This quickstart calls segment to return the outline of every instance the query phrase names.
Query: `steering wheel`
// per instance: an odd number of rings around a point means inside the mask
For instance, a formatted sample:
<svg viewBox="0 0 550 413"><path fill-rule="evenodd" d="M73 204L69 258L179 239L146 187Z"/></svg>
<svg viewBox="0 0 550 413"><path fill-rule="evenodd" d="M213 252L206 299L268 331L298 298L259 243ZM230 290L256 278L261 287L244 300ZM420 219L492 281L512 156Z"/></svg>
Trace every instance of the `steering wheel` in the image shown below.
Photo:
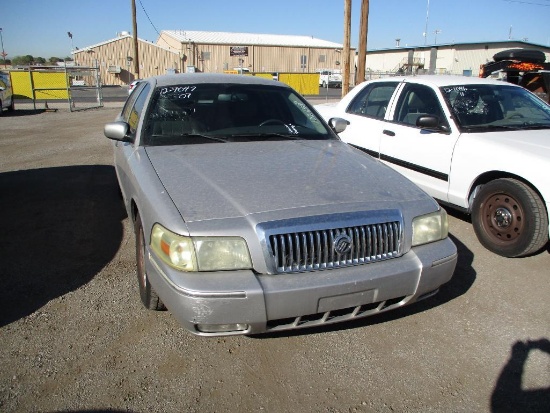
<svg viewBox="0 0 550 413"><path fill-rule="evenodd" d="M515 113L507 117L509 119L520 118L524 118L525 116L520 113Z"/></svg>
<svg viewBox="0 0 550 413"><path fill-rule="evenodd" d="M286 125L282 120L278 119L267 119L259 124L259 127L263 127L263 126L280 124L281 125Z"/></svg>

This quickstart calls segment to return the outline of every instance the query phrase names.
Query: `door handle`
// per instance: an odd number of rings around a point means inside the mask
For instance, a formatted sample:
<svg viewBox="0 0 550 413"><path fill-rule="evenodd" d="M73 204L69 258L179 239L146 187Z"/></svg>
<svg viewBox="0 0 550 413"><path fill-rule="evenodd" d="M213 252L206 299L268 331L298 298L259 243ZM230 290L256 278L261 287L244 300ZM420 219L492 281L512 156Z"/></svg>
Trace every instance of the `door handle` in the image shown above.
<svg viewBox="0 0 550 413"><path fill-rule="evenodd" d="M383 134L390 136L395 136L395 132L388 130L383 130Z"/></svg>

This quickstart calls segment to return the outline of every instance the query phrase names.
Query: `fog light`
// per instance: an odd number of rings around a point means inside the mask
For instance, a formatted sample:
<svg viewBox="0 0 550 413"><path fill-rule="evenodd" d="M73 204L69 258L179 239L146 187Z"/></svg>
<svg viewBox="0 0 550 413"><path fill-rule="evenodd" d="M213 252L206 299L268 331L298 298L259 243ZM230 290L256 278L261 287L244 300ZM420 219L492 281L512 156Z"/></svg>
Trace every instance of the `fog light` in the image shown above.
<svg viewBox="0 0 550 413"><path fill-rule="evenodd" d="M199 332L210 333L236 332L246 331L250 325L246 324L237 323L239 324L196 324L196 328Z"/></svg>

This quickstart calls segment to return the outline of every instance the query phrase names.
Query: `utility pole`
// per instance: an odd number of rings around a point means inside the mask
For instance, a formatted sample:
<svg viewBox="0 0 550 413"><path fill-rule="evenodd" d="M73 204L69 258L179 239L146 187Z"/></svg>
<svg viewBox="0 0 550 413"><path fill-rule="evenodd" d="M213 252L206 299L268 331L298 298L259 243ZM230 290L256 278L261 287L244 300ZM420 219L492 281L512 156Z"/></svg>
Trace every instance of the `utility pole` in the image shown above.
<svg viewBox="0 0 550 413"><path fill-rule="evenodd" d="M137 27L136 10L135 0L131 0L132 13L133 33L134 58L134 68L135 78L138 79L140 78L139 67L138 43Z"/></svg>
<svg viewBox="0 0 550 413"><path fill-rule="evenodd" d="M366 67L366 59L367 41L368 27L369 5L369 0L362 0L361 9L360 26L359 43L358 48L357 71L356 78L358 83L365 81Z"/></svg>
<svg viewBox="0 0 550 413"><path fill-rule="evenodd" d="M430 0L427 0L427 8L425 26L425 30L423 34L424 38L424 45L428 44L427 43L428 30L429 14L429 8Z"/></svg>
<svg viewBox="0 0 550 413"><path fill-rule="evenodd" d="M342 97L346 95L349 91L350 77L350 43L351 21L351 6L352 0L345 0L344 19L344 34L343 57L343 69L342 92Z"/></svg>

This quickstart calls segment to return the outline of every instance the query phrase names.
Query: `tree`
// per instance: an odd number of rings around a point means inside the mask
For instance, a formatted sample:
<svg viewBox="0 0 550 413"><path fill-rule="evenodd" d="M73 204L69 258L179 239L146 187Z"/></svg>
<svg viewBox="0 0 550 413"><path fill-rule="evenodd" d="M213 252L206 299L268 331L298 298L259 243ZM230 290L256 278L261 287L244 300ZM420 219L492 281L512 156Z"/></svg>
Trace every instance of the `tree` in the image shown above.
<svg viewBox="0 0 550 413"><path fill-rule="evenodd" d="M30 65L34 62L34 57L30 55L25 55L27 56L15 56L12 60L12 64L16 66L25 66Z"/></svg>

